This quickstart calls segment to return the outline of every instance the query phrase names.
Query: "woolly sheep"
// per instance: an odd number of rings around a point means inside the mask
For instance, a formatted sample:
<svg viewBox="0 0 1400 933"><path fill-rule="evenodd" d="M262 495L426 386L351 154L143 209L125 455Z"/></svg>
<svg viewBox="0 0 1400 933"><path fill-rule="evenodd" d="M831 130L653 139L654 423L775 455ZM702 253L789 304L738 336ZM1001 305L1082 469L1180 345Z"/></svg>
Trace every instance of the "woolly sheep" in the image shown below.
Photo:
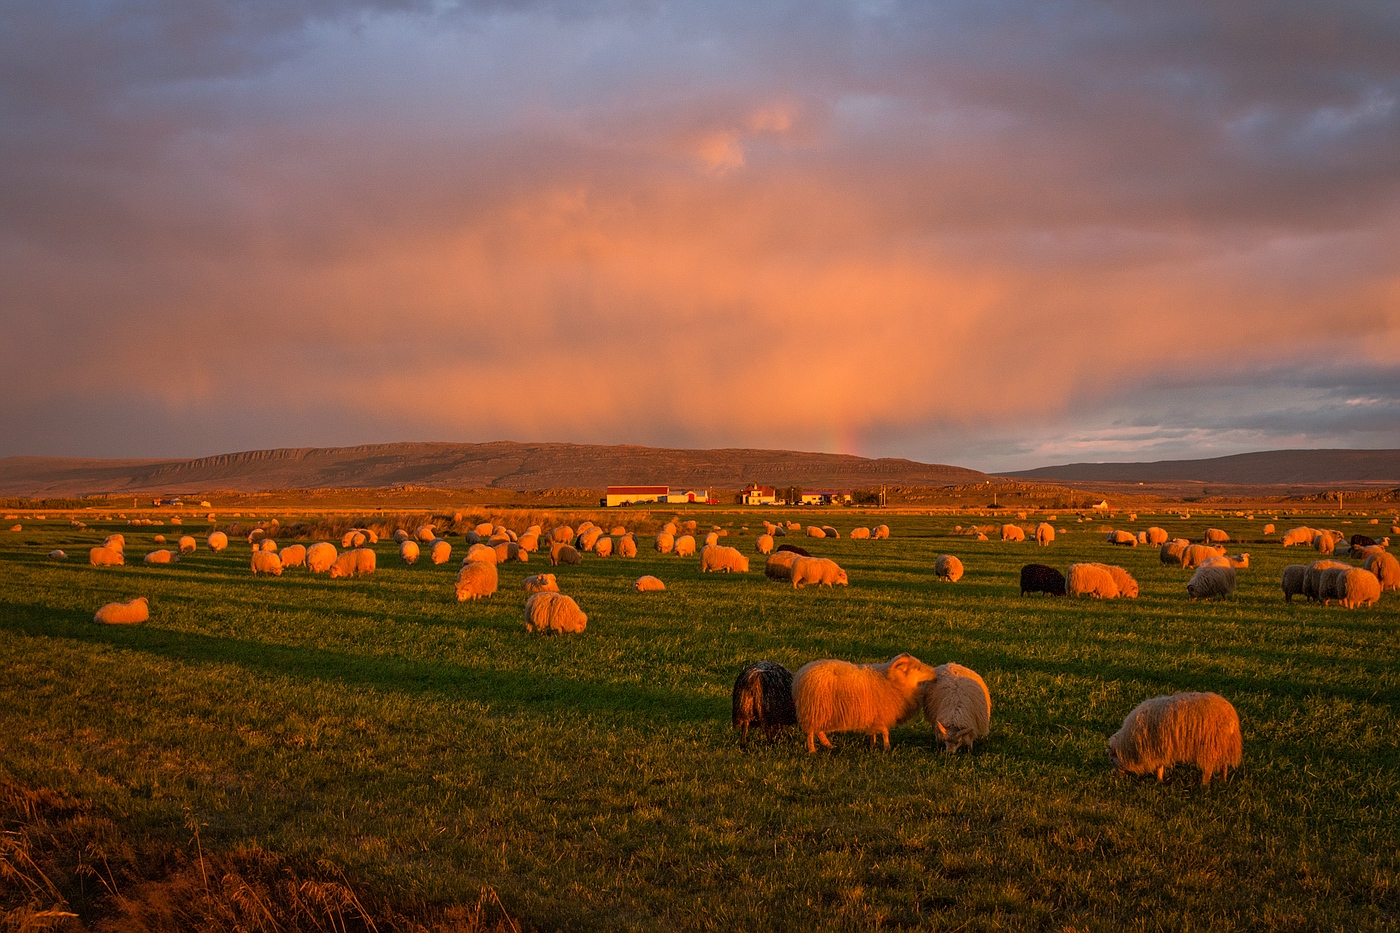
<svg viewBox="0 0 1400 933"><path fill-rule="evenodd" d="M664 591L665 587L663 582L655 576L645 575L636 580L633 586L637 592L645 592Z"/></svg>
<svg viewBox="0 0 1400 933"><path fill-rule="evenodd" d="M675 539L673 535L664 531L657 534L655 540L655 547L656 551L662 554L668 554L674 552Z"/></svg>
<svg viewBox="0 0 1400 933"><path fill-rule="evenodd" d="M991 708L990 694L982 677L972 670L957 663L949 662L935 668L935 679L921 686L920 699L925 717L944 741L946 753L955 753L964 747L971 751L975 740L986 736L989 732Z"/></svg>
<svg viewBox="0 0 1400 933"><path fill-rule="evenodd" d="M341 549L352 549L363 545L367 540L362 533L354 529L349 529L343 535L341 541Z"/></svg>
<svg viewBox="0 0 1400 933"><path fill-rule="evenodd" d="M1340 581L1336 585L1336 595L1344 607L1350 609L1376 604L1381 598L1382 586L1376 575L1370 571L1362 568L1351 568L1342 572Z"/></svg>
<svg viewBox="0 0 1400 933"><path fill-rule="evenodd" d="M401 545L413 537L405 529L396 529L392 536L394 543Z"/></svg>
<svg viewBox="0 0 1400 933"><path fill-rule="evenodd" d="M115 566L124 565L124 556L122 552L104 546L100 546L89 549L90 566Z"/></svg>
<svg viewBox="0 0 1400 933"><path fill-rule="evenodd" d="M417 527L413 536L418 542L425 544L429 543L438 537L435 529L435 525L431 523L426 523Z"/></svg>
<svg viewBox="0 0 1400 933"><path fill-rule="evenodd" d="M1211 557L1224 555L1225 549L1223 545L1212 546L1208 545L1193 544L1187 546L1182 553L1182 566L1187 569L1195 569L1203 562Z"/></svg>
<svg viewBox="0 0 1400 933"><path fill-rule="evenodd" d="M633 558L637 556L637 548L635 540L632 534L623 535L618 541L617 550L618 556L625 558Z"/></svg>
<svg viewBox="0 0 1400 933"><path fill-rule="evenodd" d="M870 539L871 533L869 527L858 527L851 530L849 537L852 540L859 540Z"/></svg>
<svg viewBox="0 0 1400 933"><path fill-rule="evenodd" d="M191 554L195 552L197 548L196 540L193 536L185 535L179 538L177 544L179 552L183 555Z"/></svg>
<svg viewBox="0 0 1400 933"><path fill-rule="evenodd" d="M526 593L543 592L559 592L556 575L548 573L542 573L525 578L523 582L523 588Z"/></svg>
<svg viewBox="0 0 1400 933"><path fill-rule="evenodd" d="M306 555L306 565L308 570L314 573L324 572L330 569L338 559L338 554L334 544L322 541L308 547Z"/></svg>
<svg viewBox="0 0 1400 933"><path fill-rule="evenodd" d="M559 593L542 592L531 595L527 600L525 606L526 632L551 633L580 633L586 630L587 616L571 597Z"/></svg>
<svg viewBox="0 0 1400 933"><path fill-rule="evenodd" d="M258 550L251 553L251 569L254 576L260 573L280 576L283 570L281 559L277 553Z"/></svg>
<svg viewBox="0 0 1400 933"><path fill-rule="evenodd" d="M889 748L889 728L909 720L918 710L920 686L936 678L934 669L908 654L900 654L881 664L859 665L832 659L814 661L799 669L793 680L794 705L799 727L805 733L808 753L816 753L815 738L828 748L832 745L826 733L857 731L869 733L873 744L878 736Z"/></svg>
<svg viewBox="0 0 1400 933"><path fill-rule="evenodd" d="M801 531L802 527L801 523L796 521L789 521L786 525L787 531Z"/></svg>
<svg viewBox="0 0 1400 933"><path fill-rule="evenodd" d="M147 564L170 564L178 562L178 555L167 549L160 549L149 552L142 561Z"/></svg>
<svg viewBox="0 0 1400 933"><path fill-rule="evenodd" d="M580 551L592 551L596 543L603 535L602 529L595 527L591 527L580 532L577 537L576 546Z"/></svg>
<svg viewBox="0 0 1400 933"><path fill-rule="evenodd" d="M1330 568L1322 571L1318 579L1318 597L1326 606L1334 599L1340 600L1345 596L1344 583L1344 578L1350 567L1344 564L1342 567Z"/></svg>
<svg viewBox="0 0 1400 933"><path fill-rule="evenodd" d="M1385 551L1378 551L1367 555L1363 562L1362 567L1376 576L1381 587L1382 591L1396 589L1400 589L1400 563L1395 556Z"/></svg>
<svg viewBox="0 0 1400 933"><path fill-rule="evenodd" d="M305 566L307 550L305 546L298 544L293 544L281 549L278 553L284 569L296 566Z"/></svg>
<svg viewBox="0 0 1400 933"><path fill-rule="evenodd" d="M1162 544L1159 553L1161 564L1181 566L1185 549L1191 546L1189 540L1178 538Z"/></svg>
<svg viewBox="0 0 1400 933"><path fill-rule="evenodd" d="M786 537L788 533L787 527L780 523L773 526L773 529L769 532L774 538L779 537Z"/></svg>
<svg viewBox="0 0 1400 933"><path fill-rule="evenodd" d="M116 602L108 603L97 610L94 617L94 622L100 624L137 624L147 622L149 617L148 599L144 597L139 597L126 603Z"/></svg>
<svg viewBox="0 0 1400 933"><path fill-rule="evenodd" d="M621 525L615 525L610 530L609 534L613 537L620 537L628 534L626 527Z"/></svg>
<svg viewBox="0 0 1400 933"><path fill-rule="evenodd" d="M459 602L492 596L496 592L498 584L498 574L495 562L475 561L468 561L461 566L455 585L455 594Z"/></svg>
<svg viewBox="0 0 1400 933"><path fill-rule="evenodd" d="M488 545L484 544L473 544L469 548L464 558L464 563L471 562L486 562L495 565L498 561L498 555L495 549Z"/></svg>
<svg viewBox="0 0 1400 933"><path fill-rule="evenodd" d="M214 531L208 535L206 543L210 550L217 553L227 548L228 544L228 537L224 532L218 531Z"/></svg>
<svg viewBox="0 0 1400 933"><path fill-rule="evenodd" d="M1300 526L1285 533L1282 540L1282 547L1288 547L1298 545L1312 545L1317 533L1312 529L1306 526Z"/></svg>
<svg viewBox="0 0 1400 933"><path fill-rule="evenodd" d="M1109 533L1107 537L1108 543L1117 545L1137 547L1138 539L1132 532L1124 530L1114 530Z"/></svg>
<svg viewBox="0 0 1400 933"><path fill-rule="evenodd" d="M472 530L468 530L463 536L465 543L469 546L483 542L482 537Z"/></svg>
<svg viewBox="0 0 1400 933"><path fill-rule="evenodd" d="M1066 596L1066 577L1055 568L1041 564L1027 564L1021 569L1020 586L1022 596L1037 592L1044 593L1051 596Z"/></svg>
<svg viewBox="0 0 1400 933"><path fill-rule="evenodd" d="M1236 576L1234 568L1227 563L1225 566L1199 566L1186 586L1191 601L1229 596L1236 591Z"/></svg>
<svg viewBox="0 0 1400 933"><path fill-rule="evenodd" d="M774 540L771 534L765 534L758 536L755 542L755 547L757 552L762 555L767 555L772 553L774 548Z"/></svg>
<svg viewBox="0 0 1400 933"><path fill-rule="evenodd" d="M523 551L516 542L507 539L486 545L495 552L497 565L509 561L528 562L528 552Z"/></svg>
<svg viewBox="0 0 1400 933"><path fill-rule="evenodd" d="M1139 586L1136 580L1122 567L1113 565L1098 564L1098 566L1107 571L1113 579L1121 597L1130 598L1137 598L1139 594Z"/></svg>
<svg viewBox="0 0 1400 933"><path fill-rule="evenodd" d="M786 543L775 548L775 552L780 552L787 551L804 557L808 557L812 556L810 552L799 546Z"/></svg>
<svg viewBox="0 0 1400 933"><path fill-rule="evenodd" d="M770 742L779 729L798 724L792 690L793 673L778 662L759 661L745 668L737 677L732 692L732 726L741 734L741 747L746 747L748 731L751 726L756 725L763 729Z"/></svg>
<svg viewBox="0 0 1400 933"><path fill-rule="evenodd" d="M822 530L826 536L831 538L838 539L841 537L839 531L834 526L828 525L823 525Z"/></svg>
<svg viewBox="0 0 1400 933"><path fill-rule="evenodd" d="M341 554L330 568L330 577L334 579L373 573L376 569L376 556L373 550L366 548L356 548Z"/></svg>
<svg viewBox="0 0 1400 933"><path fill-rule="evenodd" d="M279 549L276 541L270 538L266 538L259 543L259 549L264 551L275 552Z"/></svg>
<svg viewBox="0 0 1400 933"><path fill-rule="evenodd" d="M1342 539L1341 533L1323 530L1317 533L1313 540L1313 546L1321 555L1329 555L1333 553L1337 545Z"/></svg>
<svg viewBox="0 0 1400 933"><path fill-rule="evenodd" d="M1159 546L1165 544L1169 538L1167 530L1156 526L1152 526L1145 530L1145 534L1146 538L1145 543L1151 546Z"/></svg>
<svg viewBox="0 0 1400 933"><path fill-rule="evenodd" d="M568 544L574 540L575 536L574 530L571 526L562 525L556 527L551 531L549 539L551 543L557 543Z"/></svg>
<svg viewBox="0 0 1400 933"><path fill-rule="evenodd" d="M695 519L684 521L682 527L688 532L694 533L697 529L698 523Z"/></svg>
<svg viewBox="0 0 1400 933"><path fill-rule="evenodd" d="M124 554L124 536L118 533L110 535L105 538L102 546L110 549L120 554Z"/></svg>
<svg viewBox="0 0 1400 933"><path fill-rule="evenodd" d="M793 566L800 556L793 551L778 550L768 557L765 566L765 575L768 579L784 581L790 580Z"/></svg>
<svg viewBox="0 0 1400 933"><path fill-rule="evenodd" d="M401 559L405 564L414 564L418 559L421 552L418 542L414 540L406 539L401 542L399 551Z"/></svg>
<svg viewBox="0 0 1400 933"><path fill-rule="evenodd" d="M1140 775L1154 773L1161 782L1167 769L1177 764L1192 764L1202 771L1202 785L1208 785L1217 772L1227 779L1230 768L1238 768L1242 759L1242 739L1238 714L1228 701L1214 693L1187 692L1145 700L1129 713L1119 731L1108 740L1108 754L1117 772Z"/></svg>
<svg viewBox="0 0 1400 933"><path fill-rule="evenodd" d="M704 547L701 552L701 572L732 572L747 573L749 569L749 560L737 548L715 544Z"/></svg>
<svg viewBox="0 0 1400 933"><path fill-rule="evenodd" d="M718 533L711 531L713 532L708 533L703 540L703 546L709 546L718 545L720 537Z"/></svg>
<svg viewBox="0 0 1400 933"><path fill-rule="evenodd" d="M1291 602L1294 595L1302 595L1304 591L1304 580L1308 566L1303 564L1293 564L1285 567L1282 572L1281 579L1281 586L1286 602Z"/></svg>
<svg viewBox="0 0 1400 933"><path fill-rule="evenodd" d="M1276 530L1274 525L1271 523L1263 525L1262 533L1266 535L1270 535L1274 534Z"/></svg>
<svg viewBox="0 0 1400 933"><path fill-rule="evenodd" d="M937 557L934 564L934 573L937 578L945 582L956 583L964 574L964 564L954 555L944 554Z"/></svg>
<svg viewBox="0 0 1400 933"><path fill-rule="evenodd" d="M872 537L875 539L888 539L890 532L888 525L882 524L876 527L872 532Z"/></svg>
<svg viewBox="0 0 1400 933"><path fill-rule="evenodd" d="M580 553L572 546L556 542L550 546L550 562L552 566L581 564L582 560Z"/></svg>
<svg viewBox="0 0 1400 933"><path fill-rule="evenodd" d="M825 530L818 526L810 525L806 529L806 536L813 538L824 538L827 536Z"/></svg>
<svg viewBox="0 0 1400 933"><path fill-rule="evenodd" d="M514 540L509 533L502 531L491 535L485 543L493 547L503 543L514 543Z"/></svg>
<svg viewBox="0 0 1400 933"><path fill-rule="evenodd" d="M594 543L594 553L601 558L605 558L612 555L614 548L612 537L602 536Z"/></svg>
<svg viewBox="0 0 1400 933"><path fill-rule="evenodd" d="M1055 529L1048 523L1042 522L1037 525L1035 532L1035 538L1038 545L1042 546L1046 546L1053 542L1055 537Z"/></svg>
<svg viewBox="0 0 1400 933"><path fill-rule="evenodd" d="M680 527L674 522L668 522L662 526L660 534L666 534L672 536L673 538L680 533Z"/></svg>
<svg viewBox="0 0 1400 933"><path fill-rule="evenodd" d="M164 535L154 535L153 542L157 544L162 544L162 545L166 543L166 539Z"/></svg>
<svg viewBox="0 0 1400 933"><path fill-rule="evenodd" d="M451 546L448 541L441 539L436 539L431 542L429 550L429 556L432 563L438 565L445 563L450 559L451 551Z"/></svg>
<svg viewBox="0 0 1400 933"><path fill-rule="evenodd" d="M1004 542L1020 542L1025 540L1025 534L1023 529L1016 525L1010 524L1004 524L1001 528L1001 540Z"/></svg>
<svg viewBox="0 0 1400 933"><path fill-rule="evenodd" d="M1320 601L1323 597L1321 588L1322 576L1326 571L1334 569L1349 569L1349 565L1339 561L1323 559L1314 562L1307 567L1304 576L1302 594L1309 600L1316 600Z"/></svg>
<svg viewBox="0 0 1400 933"><path fill-rule="evenodd" d="M679 537L675 539L674 552L678 557L693 556L696 552L696 542L694 537L687 534Z"/></svg>
<svg viewBox="0 0 1400 933"><path fill-rule="evenodd" d="M793 587L796 589L808 584L818 584L830 587L834 585L849 585L846 571L838 566L834 561L823 558L799 557L792 566L791 577Z"/></svg>
<svg viewBox="0 0 1400 933"><path fill-rule="evenodd" d="M1147 535L1146 531L1140 531L1137 535L1138 544L1145 545L1147 544Z"/></svg>
<svg viewBox="0 0 1400 933"><path fill-rule="evenodd" d="M65 560L67 557L66 552L60 549L56 549L48 553L49 559L58 560Z"/></svg>
<svg viewBox="0 0 1400 933"><path fill-rule="evenodd" d="M522 551L529 552L534 552L538 550L539 546L539 538L538 534L527 533L519 536L516 543Z"/></svg>
<svg viewBox="0 0 1400 933"><path fill-rule="evenodd" d="M1230 537L1228 533L1221 529L1215 528L1207 528L1203 534L1202 543L1207 544L1221 544L1230 542Z"/></svg>
<svg viewBox="0 0 1400 933"><path fill-rule="evenodd" d="M1071 564L1067 576L1067 593L1073 597L1091 597L1101 599L1116 598L1119 594L1118 588L1111 575L1103 565L1090 563Z"/></svg>

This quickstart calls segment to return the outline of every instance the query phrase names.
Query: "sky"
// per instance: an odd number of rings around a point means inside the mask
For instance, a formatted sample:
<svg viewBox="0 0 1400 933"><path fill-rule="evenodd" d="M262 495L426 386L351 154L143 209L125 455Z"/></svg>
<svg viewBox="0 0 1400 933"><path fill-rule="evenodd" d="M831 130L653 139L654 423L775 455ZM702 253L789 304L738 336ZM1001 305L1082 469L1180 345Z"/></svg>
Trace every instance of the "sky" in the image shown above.
<svg viewBox="0 0 1400 933"><path fill-rule="evenodd" d="M1010 0L887 2L450 2L289 0L0 0L0 456L191 457L256 448L434 440L509 440L817 450L1009 470L1073 461L1205 457L1275 447L1400 447L1400 6L1391 0L1317 2Z"/></svg>

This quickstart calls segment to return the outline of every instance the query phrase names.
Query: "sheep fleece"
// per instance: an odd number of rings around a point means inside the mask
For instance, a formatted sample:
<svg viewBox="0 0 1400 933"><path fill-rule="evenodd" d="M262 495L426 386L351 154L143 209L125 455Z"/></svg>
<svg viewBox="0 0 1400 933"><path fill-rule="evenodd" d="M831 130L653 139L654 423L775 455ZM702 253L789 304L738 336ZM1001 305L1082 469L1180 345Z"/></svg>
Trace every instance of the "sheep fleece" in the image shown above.
<svg viewBox="0 0 1400 933"><path fill-rule="evenodd" d="M1242 739L1238 715L1230 703L1215 693L1185 692L1146 700L1131 711L1125 719L1121 729L1110 738L1108 744L1111 758L1117 770L1138 775L1156 773L1160 781L1165 770L1179 763L1194 764L1202 770L1202 785L1207 785L1218 771L1227 778L1229 768L1238 767L1242 758Z"/></svg>
<svg viewBox="0 0 1400 933"><path fill-rule="evenodd" d="M909 654L901 654L881 664L859 665L832 659L814 661L801 668L794 677L793 693L798 723L805 735L809 752L815 752L815 738L830 748L827 732L858 731L881 737L888 748L888 729L907 720L919 710L919 686L935 678L935 670Z"/></svg>

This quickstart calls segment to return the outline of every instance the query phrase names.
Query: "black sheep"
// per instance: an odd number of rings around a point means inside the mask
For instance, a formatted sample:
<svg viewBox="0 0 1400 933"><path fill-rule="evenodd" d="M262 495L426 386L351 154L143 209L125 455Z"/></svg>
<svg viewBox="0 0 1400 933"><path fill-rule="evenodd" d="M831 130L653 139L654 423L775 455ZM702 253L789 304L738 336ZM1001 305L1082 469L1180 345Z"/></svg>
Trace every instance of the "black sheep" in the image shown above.
<svg viewBox="0 0 1400 933"><path fill-rule="evenodd" d="M792 691L793 673L778 662L760 661L745 668L736 679L732 697L732 726L741 731L741 746L746 746L749 727L754 724L762 727L770 740L779 729L797 724Z"/></svg>
<svg viewBox="0 0 1400 933"><path fill-rule="evenodd" d="M1377 543L1374 538L1358 533L1352 536L1350 540L1350 544L1352 548L1369 547L1373 546Z"/></svg>
<svg viewBox="0 0 1400 933"><path fill-rule="evenodd" d="M788 544L782 544L775 549L778 551L789 551L805 557L811 557L810 552L799 546Z"/></svg>
<svg viewBox="0 0 1400 933"><path fill-rule="evenodd" d="M1029 564L1022 568L1020 577L1021 595L1037 592L1041 592L1053 596L1066 596L1066 580L1064 575L1054 568L1041 564Z"/></svg>

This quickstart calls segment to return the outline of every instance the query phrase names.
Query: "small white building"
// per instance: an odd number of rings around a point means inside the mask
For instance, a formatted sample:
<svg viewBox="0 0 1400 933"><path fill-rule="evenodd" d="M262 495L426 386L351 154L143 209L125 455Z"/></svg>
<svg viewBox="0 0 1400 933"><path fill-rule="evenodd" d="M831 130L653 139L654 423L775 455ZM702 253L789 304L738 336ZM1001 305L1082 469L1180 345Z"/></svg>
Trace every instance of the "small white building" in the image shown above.
<svg viewBox="0 0 1400 933"><path fill-rule="evenodd" d="M742 490L742 502L746 505L773 505L777 504L776 490L772 487L753 484Z"/></svg>
<svg viewBox="0 0 1400 933"><path fill-rule="evenodd" d="M849 503L852 498L851 493L832 490L821 491L815 490L813 491L804 491L801 496L801 505L823 505Z"/></svg>

